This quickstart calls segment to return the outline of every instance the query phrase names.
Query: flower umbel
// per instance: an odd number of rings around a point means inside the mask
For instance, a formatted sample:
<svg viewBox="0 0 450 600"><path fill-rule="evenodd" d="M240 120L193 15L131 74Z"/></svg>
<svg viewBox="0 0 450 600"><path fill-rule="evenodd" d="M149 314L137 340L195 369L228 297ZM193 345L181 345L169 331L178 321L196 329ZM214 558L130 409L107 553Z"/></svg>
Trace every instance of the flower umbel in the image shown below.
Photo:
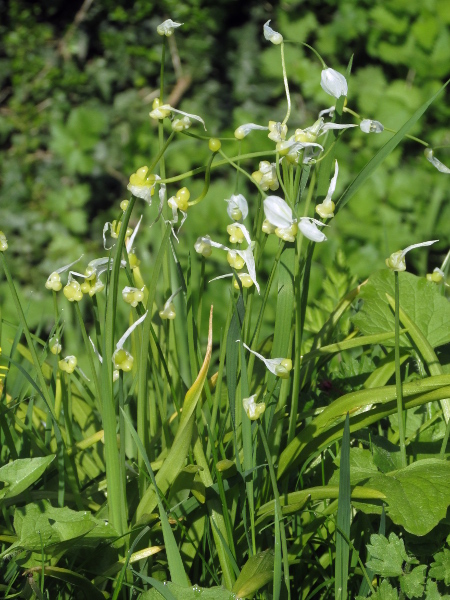
<svg viewBox="0 0 450 600"><path fill-rule="evenodd" d="M415 248L432 245L440 240L433 240L411 245L404 249L393 253L390 257L386 259L386 264L388 268L394 271L405 271L406 269L405 255L411 250Z"/></svg>

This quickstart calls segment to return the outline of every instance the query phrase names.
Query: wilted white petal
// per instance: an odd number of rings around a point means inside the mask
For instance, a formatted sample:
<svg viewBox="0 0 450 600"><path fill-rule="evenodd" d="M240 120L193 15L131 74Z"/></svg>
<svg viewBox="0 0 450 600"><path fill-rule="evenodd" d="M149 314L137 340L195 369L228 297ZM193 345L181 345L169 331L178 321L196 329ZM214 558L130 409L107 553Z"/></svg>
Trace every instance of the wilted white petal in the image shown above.
<svg viewBox="0 0 450 600"><path fill-rule="evenodd" d="M244 260L248 270L248 273L258 292L258 295L260 292L260 288L256 278L256 271L255 262L253 254L253 249L254 243L253 241L248 248L244 250L238 250L234 251Z"/></svg>
<svg viewBox="0 0 450 600"><path fill-rule="evenodd" d="M164 21L164 22L157 26L157 33L162 36L164 36L164 35L168 37L172 35L174 31L174 29L179 27L184 24L182 23L177 23L170 19L168 19Z"/></svg>
<svg viewBox="0 0 450 600"><path fill-rule="evenodd" d="M236 223L233 225L238 228L243 232L245 240L246 240L249 246L252 244L252 240L251 239L250 234L244 224Z"/></svg>
<svg viewBox="0 0 450 600"><path fill-rule="evenodd" d="M273 226L283 229L288 228L293 224L293 218L292 211L288 204L281 198L277 196L268 196L264 201L264 210L266 218Z"/></svg>
<svg viewBox="0 0 450 600"><path fill-rule="evenodd" d="M124 334L117 343L116 346L116 350L118 350L122 348L126 340L138 325L142 322L143 322L146 317L148 313L148 311L146 311L144 315L143 315L135 322L128 328Z"/></svg>
<svg viewBox="0 0 450 600"><path fill-rule="evenodd" d="M335 106L333 106L319 112L319 118L322 117L327 114L331 117L335 111Z"/></svg>
<svg viewBox="0 0 450 600"><path fill-rule="evenodd" d="M235 130L234 134L236 138L240 140L247 136L252 130L268 130L268 127L263 126L252 123L248 123L240 126Z"/></svg>
<svg viewBox="0 0 450 600"><path fill-rule="evenodd" d="M348 92L348 87L346 79L342 74L331 68L328 68L321 71L321 82L320 84L323 90L328 94L336 98L337 99L342 96L347 96Z"/></svg>
<svg viewBox="0 0 450 600"><path fill-rule="evenodd" d="M208 283L210 283L220 279L231 277L233 277L233 273L229 273L224 275L218 276L208 281Z"/></svg>
<svg viewBox="0 0 450 600"><path fill-rule="evenodd" d="M283 358L267 359L263 356L257 352L253 350L243 342L243 346L262 361L263 361L267 369L274 374L277 375L276 367L278 367L284 359ZM241 340L235 340L238 342Z"/></svg>
<svg viewBox="0 0 450 600"><path fill-rule="evenodd" d="M253 395L243 399L243 407L247 415L250 420L256 420L264 413L266 406L264 402L258 403L255 402L255 398L257 397L257 393Z"/></svg>
<svg viewBox="0 0 450 600"><path fill-rule="evenodd" d="M384 131L384 127L380 122L375 120L363 119L360 124L360 128L363 132L368 134L371 133L380 133Z"/></svg>
<svg viewBox="0 0 450 600"><path fill-rule="evenodd" d="M271 42L276 45L282 44L283 40L283 36L279 33L275 31L269 26L270 20L264 24L263 29L265 39Z"/></svg>
<svg viewBox="0 0 450 600"><path fill-rule="evenodd" d="M310 217L301 217L298 223L298 226L303 235L308 239L315 242L322 242L328 240L323 232L319 230L316 224L317 223L323 224Z"/></svg>
<svg viewBox="0 0 450 600"><path fill-rule="evenodd" d="M174 108L167 104L166 104L159 107L157 108L162 111L169 110L169 111L181 114L191 119L197 120L197 121L201 122L206 132L206 126L204 120L200 117Z"/></svg>
<svg viewBox="0 0 450 600"><path fill-rule="evenodd" d="M431 240L433 241L428 241L416 244L411 245L406 248L401 252L401 256L403 257L411 250L420 247L429 246L439 241L440 240Z"/></svg>
<svg viewBox="0 0 450 600"><path fill-rule="evenodd" d="M104 362L102 357L98 351L93 341L89 335L89 339L93 348L94 352L100 363Z"/></svg>
<svg viewBox="0 0 450 600"><path fill-rule="evenodd" d="M391 270L396 271L405 271L406 269L405 255L411 250L415 248L432 245L440 240L433 240L411 245L403 250L392 253L386 260L386 264Z"/></svg>
<svg viewBox="0 0 450 600"><path fill-rule="evenodd" d="M133 248L133 244L136 236L140 227L143 216L142 214L132 234L129 238L126 244L126 248L127 252L128 253L132 252Z"/></svg>
<svg viewBox="0 0 450 600"><path fill-rule="evenodd" d="M339 170L338 166L338 162L339 161L335 160L335 172L333 178L331 179L327 195L324 201L324 203L330 202L333 194L334 194L336 187L337 179Z"/></svg>
<svg viewBox="0 0 450 600"><path fill-rule="evenodd" d="M74 265L79 262L84 255L81 255L80 258L67 265L64 266L54 271L54 273L62 273L66 271L72 267Z"/></svg>
<svg viewBox="0 0 450 600"><path fill-rule="evenodd" d="M443 173L449 174L450 173L450 169L440 161L434 156L434 151L430 148L426 148L424 152L426 159L438 170Z"/></svg>
<svg viewBox="0 0 450 600"><path fill-rule="evenodd" d="M248 204L246 198L241 194L233 194L230 198L225 200L228 204L227 208L227 212L230 218L234 219L232 212L235 210L241 211L241 215L240 219L245 219L248 214Z"/></svg>
<svg viewBox="0 0 450 600"><path fill-rule="evenodd" d="M332 130L338 130L356 127L358 126L355 124L345 124L329 123L325 123L321 128L320 134L318 135L322 135L326 133L327 131Z"/></svg>

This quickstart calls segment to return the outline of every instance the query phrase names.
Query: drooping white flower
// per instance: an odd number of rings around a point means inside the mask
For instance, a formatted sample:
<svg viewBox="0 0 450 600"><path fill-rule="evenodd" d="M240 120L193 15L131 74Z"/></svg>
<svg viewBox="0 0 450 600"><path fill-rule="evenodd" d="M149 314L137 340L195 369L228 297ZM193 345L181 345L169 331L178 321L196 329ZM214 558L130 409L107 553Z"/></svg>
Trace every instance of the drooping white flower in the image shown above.
<svg viewBox="0 0 450 600"><path fill-rule="evenodd" d="M160 176L152 174L148 175L148 166L143 166L130 176L127 188L135 197L143 199L147 204L151 205L151 200L155 190L155 186Z"/></svg>
<svg viewBox="0 0 450 600"><path fill-rule="evenodd" d="M439 171L446 174L450 174L450 169L440 161L434 156L434 152L432 148L426 148L424 151L425 156L428 161Z"/></svg>
<svg viewBox="0 0 450 600"><path fill-rule="evenodd" d="M80 261L83 256L83 254L80 258L67 265L64 266L56 270L50 274L45 284L45 288L57 291L61 290L62 286L60 274L70 269L74 265Z"/></svg>
<svg viewBox="0 0 450 600"><path fill-rule="evenodd" d="M275 31L269 26L270 20L264 24L263 29L265 39L269 41L275 45L280 45L283 41L283 36L279 33Z"/></svg>
<svg viewBox="0 0 450 600"><path fill-rule="evenodd" d="M234 134L236 138L236 139L240 140L247 136L252 130L268 130L268 127L263 126L252 123L248 123L240 126L235 130Z"/></svg>
<svg viewBox="0 0 450 600"><path fill-rule="evenodd" d="M258 170L252 173L252 177L259 185L263 191L267 191L269 189L275 192L279 187L279 183L277 177L276 168L276 164L268 161L260 161Z"/></svg>
<svg viewBox="0 0 450 600"><path fill-rule="evenodd" d="M147 316L148 312L147 310L141 317L130 326L116 344L116 348L112 356L112 360L114 367L118 370L122 370L128 373L132 369L134 360L133 356L127 351L123 349L123 345L127 339L138 325L143 322Z"/></svg>
<svg viewBox="0 0 450 600"><path fill-rule="evenodd" d="M384 131L384 127L380 122L375 120L363 119L360 124L360 128L363 132L368 134L371 133L380 133Z"/></svg>
<svg viewBox="0 0 450 600"><path fill-rule="evenodd" d="M258 403L255 402L255 398L257 397L257 393L253 395L243 399L243 407L247 415L250 420L256 420L265 412L266 406L264 402Z"/></svg>
<svg viewBox="0 0 450 600"><path fill-rule="evenodd" d="M279 142L284 141L286 137L287 131L287 125L280 122L269 121L268 126L269 132L268 136L272 141Z"/></svg>
<svg viewBox="0 0 450 600"><path fill-rule="evenodd" d="M264 363L266 367L270 372L283 379L287 379L292 368L292 362L290 359L282 358L267 359L263 356L255 351L253 350L243 342L243 346L249 351L260 359ZM238 342L241 340L235 340Z"/></svg>
<svg viewBox="0 0 450 600"><path fill-rule="evenodd" d="M323 218L330 218L334 216L335 203L331 199L335 191L338 174L338 162L339 161L335 160L335 172L333 178L331 179L327 195L323 202L323 203L317 205L315 209L318 214Z"/></svg>
<svg viewBox="0 0 450 600"><path fill-rule="evenodd" d="M346 79L342 74L331 68L328 68L321 71L321 82L320 84L323 90L328 94L338 99L342 96L348 96L348 87Z"/></svg>
<svg viewBox="0 0 450 600"><path fill-rule="evenodd" d="M172 112L180 114L187 118L196 120L202 123L202 124L206 132L206 126L204 120L200 116L188 113L174 108L168 104L159 105L150 112L149 115L152 118L158 119L162 119L168 116Z"/></svg>
<svg viewBox="0 0 450 600"><path fill-rule="evenodd" d="M176 315L175 308L173 302L173 300L178 294L182 289L182 287L179 287L168 299L164 305L163 309L159 313L160 318L164 320L173 320Z"/></svg>
<svg viewBox="0 0 450 600"><path fill-rule="evenodd" d="M440 240L433 240L411 245L404 249L393 253L390 257L386 259L386 264L388 268L394 271L405 271L406 269L405 255L411 250L415 248L427 246L432 245Z"/></svg>
<svg viewBox="0 0 450 600"><path fill-rule="evenodd" d="M166 36L169 37L174 33L174 29L179 27L183 25L183 23L177 23L170 19L168 19L164 21L164 22L157 26L157 33L162 36Z"/></svg>
<svg viewBox="0 0 450 600"><path fill-rule="evenodd" d="M326 236L318 229L318 225L323 226L324 224L317 220L309 217L304 217L297 219L293 218L292 210L284 200L277 196L269 196L264 201L264 210L267 222L276 228L275 232L278 236L286 241L294 241L298 228L307 239L316 242L322 242L327 240Z"/></svg>
<svg viewBox="0 0 450 600"><path fill-rule="evenodd" d="M210 256L212 252L211 239L209 235L197 238L197 240L194 245L195 251L200 254L206 258Z"/></svg>
<svg viewBox="0 0 450 600"><path fill-rule="evenodd" d="M225 200L228 204L227 208L227 212L230 218L237 221L241 220L246 218L248 214L248 204L246 198L241 194L233 194L230 198Z"/></svg>

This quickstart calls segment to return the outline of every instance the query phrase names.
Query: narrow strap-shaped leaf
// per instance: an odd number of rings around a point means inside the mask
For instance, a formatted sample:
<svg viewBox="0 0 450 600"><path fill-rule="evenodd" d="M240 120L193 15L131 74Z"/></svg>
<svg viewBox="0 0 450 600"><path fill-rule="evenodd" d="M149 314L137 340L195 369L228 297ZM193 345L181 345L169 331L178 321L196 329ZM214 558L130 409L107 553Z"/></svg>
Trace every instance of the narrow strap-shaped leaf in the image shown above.
<svg viewBox="0 0 450 600"><path fill-rule="evenodd" d="M349 185L336 204L335 215L342 209L358 190L362 185L373 173L384 160L397 146L414 125L426 111L432 103L446 87L450 81L450 79L428 100L424 103L400 129L379 151L366 165Z"/></svg>
<svg viewBox="0 0 450 600"><path fill-rule="evenodd" d="M336 542L335 581L335 596L336 600L347 600L347 587L349 568L349 551L350 527L351 505L350 500L351 496L350 479L350 439L349 414L347 413L344 427L344 431L341 450L340 463L339 490L339 499L337 515Z"/></svg>

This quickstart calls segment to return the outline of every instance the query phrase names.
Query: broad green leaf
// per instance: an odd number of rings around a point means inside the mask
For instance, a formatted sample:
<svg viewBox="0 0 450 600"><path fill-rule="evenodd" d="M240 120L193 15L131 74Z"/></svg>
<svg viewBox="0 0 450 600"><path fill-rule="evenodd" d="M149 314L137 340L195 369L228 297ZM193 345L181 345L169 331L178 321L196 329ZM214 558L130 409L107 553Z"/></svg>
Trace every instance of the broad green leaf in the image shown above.
<svg viewBox="0 0 450 600"><path fill-rule="evenodd" d="M222 587L204 588L197 585L188 588L177 585L171 582L165 582L164 586L175 600L233 600L237 597L229 591ZM152 589L139 595L139 600L160 600L166 597L155 589Z"/></svg>
<svg viewBox="0 0 450 600"><path fill-rule="evenodd" d="M169 453L162 466L156 475L156 481L158 488L164 495L183 467L188 453L191 442L195 417L195 409L199 400L207 374L211 357L212 347L212 309L211 309L207 351L206 352L205 358L196 380L186 394L182 410L179 426ZM157 497L155 491L151 485L146 491L138 506L136 513L136 518L138 522L144 519L146 514L150 514L157 505Z"/></svg>
<svg viewBox="0 0 450 600"><path fill-rule="evenodd" d="M44 472L47 467L54 459L56 455L50 455L46 457L42 457L25 459L18 459L0 468L0 481L5 483L5 487L0 490L0 500L10 498L16 496L25 490L37 480Z"/></svg>
<svg viewBox="0 0 450 600"><path fill-rule="evenodd" d="M444 581L445 585L450 585L450 551L448 548L444 548L444 550L434 555L434 561L431 565L429 573L429 577L440 581Z"/></svg>
<svg viewBox="0 0 450 600"><path fill-rule="evenodd" d="M369 450L358 448L350 448L350 484L353 486L365 481L378 474L378 470L374 462L372 454ZM339 469L332 476L329 482L330 485L336 485L339 481Z"/></svg>
<svg viewBox="0 0 450 600"><path fill-rule="evenodd" d="M388 580L383 580L378 588L375 593L371 596L371 600L398 600L398 594L397 590L392 587Z"/></svg>
<svg viewBox="0 0 450 600"><path fill-rule="evenodd" d="M401 588L404 592L408 598L421 598L424 592L425 574L427 567L426 565L419 565L410 572L404 574L401 578Z"/></svg>
<svg viewBox="0 0 450 600"><path fill-rule="evenodd" d="M366 485L372 489L377 489L385 494L387 504L386 513L395 524L403 526L407 531L415 535L422 536L429 532L446 516L447 508L450 504L450 462L438 459L425 459L414 463L403 469L386 474L380 474L368 480ZM380 507L373 507L360 505L365 512L380 512Z"/></svg>
<svg viewBox="0 0 450 600"><path fill-rule="evenodd" d="M254 556L250 557L243 567L241 572L232 589L238 598L253 597L254 593L263 586L270 582L273 578L274 562L274 554L273 550L267 550Z"/></svg>
<svg viewBox="0 0 450 600"><path fill-rule="evenodd" d="M117 532L103 520L94 518L89 511L75 511L68 508L54 508L46 499L16 509L14 515L14 526L18 539L8 550L8 553L17 548L38 552L43 548L45 552L52 554L69 547L74 548L78 546L94 546L102 541L117 537Z"/></svg>
<svg viewBox="0 0 450 600"><path fill-rule="evenodd" d="M371 543L367 546L367 550L371 557L367 564L375 573L385 577L397 577L403 575L403 562L411 564L411 560L406 552L403 540L398 537L395 533L391 533L389 539L382 535L376 534L371 535L370 540Z"/></svg>
<svg viewBox="0 0 450 600"><path fill-rule="evenodd" d="M425 600L450 600L450 595L446 594L442 596L439 592L436 582L428 578L427 583Z"/></svg>
<svg viewBox="0 0 450 600"><path fill-rule="evenodd" d="M400 306L417 326L433 348L440 346L450 341L450 304L440 293L438 287L424 278L420 278L407 272L403 272L399 274L400 296ZM395 297L393 272L387 270L375 272L361 289L359 297L364 301L363 307L353 319L354 324L366 335L389 332L394 331L394 315L385 294ZM400 339L400 344L404 346L412 345L404 334ZM384 345L393 345L394 340L385 340Z"/></svg>

